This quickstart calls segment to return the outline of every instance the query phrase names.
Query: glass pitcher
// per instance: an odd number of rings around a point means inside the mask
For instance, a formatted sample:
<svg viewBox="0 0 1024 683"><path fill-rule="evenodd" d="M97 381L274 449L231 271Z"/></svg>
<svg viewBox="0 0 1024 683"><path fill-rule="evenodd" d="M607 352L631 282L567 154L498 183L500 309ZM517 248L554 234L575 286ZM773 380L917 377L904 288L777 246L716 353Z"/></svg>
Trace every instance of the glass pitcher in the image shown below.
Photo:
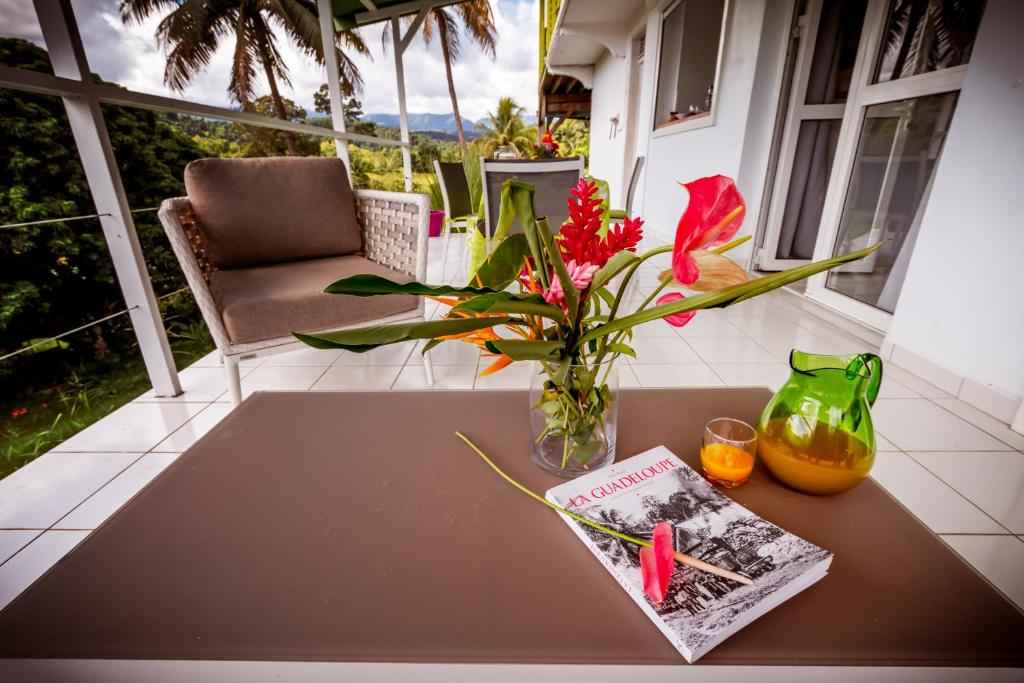
<svg viewBox="0 0 1024 683"><path fill-rule="evenodd" d="M842 356L815 355L793 350L790 355L791 376L765 408L758 425L758 450L761 460L777 478L794 489L810 494L827 495L842 492L860 483L868 474L874 463L876 446L872 421L869 410L877 397L882 377L882 360L874 354Z"/></svg>

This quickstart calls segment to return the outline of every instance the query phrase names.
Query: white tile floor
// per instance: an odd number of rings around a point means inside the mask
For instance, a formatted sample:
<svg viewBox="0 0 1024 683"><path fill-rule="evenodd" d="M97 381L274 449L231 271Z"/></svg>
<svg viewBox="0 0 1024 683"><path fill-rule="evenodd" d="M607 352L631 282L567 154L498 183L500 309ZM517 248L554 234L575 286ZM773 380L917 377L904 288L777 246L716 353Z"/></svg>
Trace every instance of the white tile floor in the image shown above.
<svg viewBox="0 0 1024 683"><path fill-rule="evenodd" d="M998 421L890 362L874 412L879 453L872 477L1017 604L1024 607L1024 437ZM232 410L216 354L210 354L181 373L185 394L171 400L145 394L0 482L0 608L22 591ZM823 353L878 350L870 334L854 336L800 307L793 293L776 292L725 310L700 312L688 326L678 329L657 321L637 329L634 342L639 358L620 365L621 386L765 386L777 389L789 375L786 362L790 348ZM418 349L413 342L362 354L306 349L242 363L242 387L246 396L256 390L428 390ZM488 377L477 375L490 362L469 345L449 341L432 351L437 389L499 389L528 387L529 367L517 364ZM458 281L463 261L460 242L453 240L447 264L440 255L440 240L431 240L431 282ZM639 287L628 299L636 304L657 284L656 274L668 266L668 255L640 270ZM438 317L441 307L430 302L427 315Z"/></svg>

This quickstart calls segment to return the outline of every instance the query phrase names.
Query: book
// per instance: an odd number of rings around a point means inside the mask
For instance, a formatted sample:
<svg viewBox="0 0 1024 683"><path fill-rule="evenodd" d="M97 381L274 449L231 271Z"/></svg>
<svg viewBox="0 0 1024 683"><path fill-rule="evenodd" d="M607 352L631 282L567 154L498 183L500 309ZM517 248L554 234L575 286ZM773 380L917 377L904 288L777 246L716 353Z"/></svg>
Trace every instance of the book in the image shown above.
<svg viewBox="0 0 1024 683"><path fill-rule="evenodd" d="M642 540L651 541L655 524L665 520L672 525L675 550L753 579L753 585L746 585L676 563L665 600L657 605L644 594L637 546L588 526L565 515L560 515L688 662L694 662L738 630L826 576L833 554L772 524L729 498L664 447L660 446L548 490L547 500L605 527Z"/></svg>

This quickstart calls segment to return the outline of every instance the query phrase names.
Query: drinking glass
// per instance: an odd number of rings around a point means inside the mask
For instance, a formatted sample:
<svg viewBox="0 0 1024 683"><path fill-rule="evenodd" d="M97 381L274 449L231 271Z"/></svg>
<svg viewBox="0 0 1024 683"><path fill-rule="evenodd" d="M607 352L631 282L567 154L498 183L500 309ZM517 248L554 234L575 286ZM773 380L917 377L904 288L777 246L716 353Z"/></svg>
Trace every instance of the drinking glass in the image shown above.
<svg viewBox="0 0 1024 683"><path fill-rule="evenodd" d="M756 453L756 431L752 426L743 421L731 418L718 418L708 422L705 428L701 450L701 463L704 476L713 484L727 488L733 488L746 482L754 468Z"/></svg>

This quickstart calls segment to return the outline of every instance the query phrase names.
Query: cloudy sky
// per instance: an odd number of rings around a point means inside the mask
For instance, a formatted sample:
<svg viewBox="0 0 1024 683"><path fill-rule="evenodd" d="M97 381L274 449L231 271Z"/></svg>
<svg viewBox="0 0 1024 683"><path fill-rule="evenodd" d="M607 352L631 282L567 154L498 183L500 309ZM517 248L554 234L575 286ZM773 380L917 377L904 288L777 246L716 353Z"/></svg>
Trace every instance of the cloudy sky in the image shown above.
<svg viewBox="0 0 1024 683"><path fill-rule="evenodd" d="M499 95L510 95L530 112L537 110L537 3L533 0L491 0L499 35L496 59L489 58L466 38L453 72L462 115L475 121L492 109ZM154 17L141 24L123 25L117 10L119 0L72 0L92 70L105 79L141 92L172 95L162 81L165 57L153 38L160 17ZM436 42L427 47L418 36L404 56L408 107L410 112L451 113L440 48ZM363 36L372 53L372 58L356 58L366 85L360 97L365 112L398 112L393 53L382 51L381 24L362 29ZM226 92L234 40L228 40L216 54L207 70L178 98L222 106L234 106ZM282 93L312 112L312 95L325 80L322 69L302 55L283 36L279 43L291 76L291 87L282 86ZM39 29L29 0L0 0L0 35L24 37L42 45Z"/></svg>

